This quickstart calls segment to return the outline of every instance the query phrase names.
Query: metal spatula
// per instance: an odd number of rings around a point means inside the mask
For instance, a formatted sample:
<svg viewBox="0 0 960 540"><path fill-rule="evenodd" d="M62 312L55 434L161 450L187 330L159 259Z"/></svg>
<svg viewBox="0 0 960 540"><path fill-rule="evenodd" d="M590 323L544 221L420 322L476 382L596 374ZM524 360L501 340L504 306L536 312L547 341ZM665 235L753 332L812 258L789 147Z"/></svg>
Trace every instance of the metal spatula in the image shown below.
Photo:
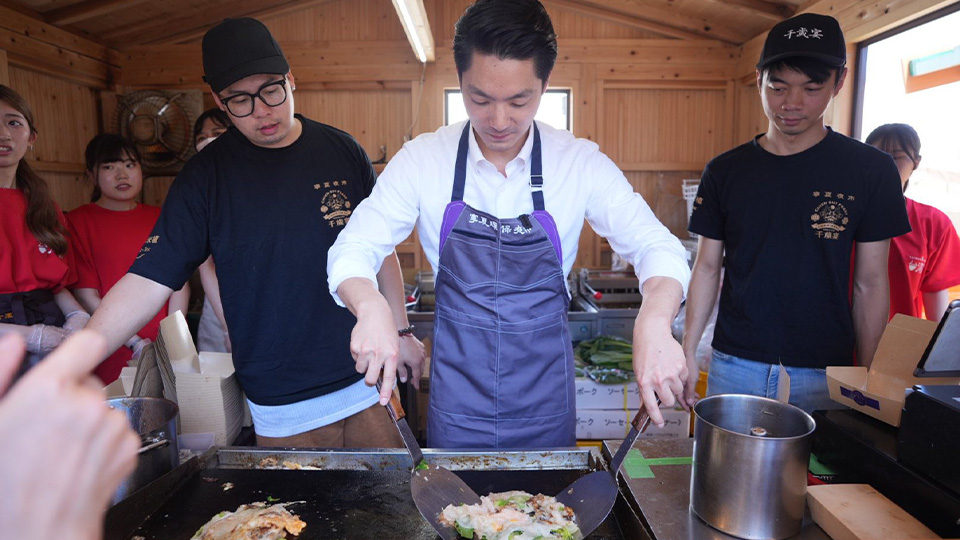
<svg viewBox="0 0 960 540"><path fill-rule="evenodd" d="M395 422L413 461L411 484L411 492L414 502L421 514L444 540L456 540L459 536L455 528L441 524L439 519L442 509L451 504L457 505L464 504L471 505L480 503L480 497L456 475L443 467L426 463L421 450L405 418L405 413L401 404L398 391L395 386L390 402L386 406L388 412ZM380 389L380 380L376 386Z"/></svg>
<svg viewBox="0 0 960 540"><path fill-rule="evenodd" d="M558 501L573 509L577 524L583 537L587 536L601 524L612 509L618 494L617 475L626 455L638 437L649 426L650 418L645 409L641 409L632 420L630 430L610 463L609 471L597 471L581 477L559 493L556 497Z"/></svg>

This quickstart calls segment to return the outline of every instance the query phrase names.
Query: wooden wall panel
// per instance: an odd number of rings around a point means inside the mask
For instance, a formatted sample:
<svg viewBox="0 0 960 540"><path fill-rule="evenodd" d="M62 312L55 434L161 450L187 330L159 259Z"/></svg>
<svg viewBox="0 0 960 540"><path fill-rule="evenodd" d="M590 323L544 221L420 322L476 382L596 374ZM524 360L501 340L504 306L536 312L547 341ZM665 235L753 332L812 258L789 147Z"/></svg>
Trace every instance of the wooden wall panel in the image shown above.
<svg viewBox="0 0 960 540"><path fill-rule="evenodd" d="M112 63L114 51L101 44L94 42L51 25L4 6L0 5L0 47L6 51L9 64L34 71L40 71L95 87L104 88L116 78L116 65Z"/></svg>
<svg viewBox="0 0 960 540"><path fill-rule="evenodd" d="M297 90L296 95L296 106L298 111L309 118L331 125L348 132L356 138L364 148L372 160L377 160L381 154L380 147L385 145L388 158L393 156L402 145L404 136L412 122L411 97L410 91L355 91L339 90L329 91Z"/></svg>
<svg viewBox="0 0 960 540"><path fill-rule="evenodd" d="M726 90L682 89L611 89L605 88L600 114L603 121L600 143L602 149L625 170L653 170L690 169L689 163L701 167L712 157L723 150L722 139L726 127L724 120L726 101Z"/></svg>
<svg viewBox="0 0 960 540"><path fill-rule="evenodd" d="M155 206L162 206L164 200L172 184L175 177L169 176L154 176L145 178L141 197L142 203Z"/></svg>
<svg viewBox="0 0 960 540"><path fill-rule="evenodd" d="M648 32L622 24L614 23L583 16L551 5L545 5L550 16L561 45L565 39L656 39L664 36L652 32ZM438 43L452 43L455 23L473 0L442 0L443 6L438 19L431 18L432 26L435 20L439 21L433 31Z"/></svg>
<svg viewBox="0 0 960 540"><path fill-rule="evenodd" d="M768 125L768 120L763 111L758 89L754 78L746 77L737 86L737 118L735 124L734 145L740 144L749 140L758 134L766 132Z"/></svg>
<svg viewBox="0 0 960 540"><path fill-rule="evenodd" d="M8 56L5 50L0 49L0 84L9 86L9 73Z"/></svg>
<svg viewBox="0 0 960 540"><path fill-rule="evenodd" d="M87 177L85 173L62 173L45 171L39 173L47 183L53 198L65 213L90 201L93 184Z"/></svg>

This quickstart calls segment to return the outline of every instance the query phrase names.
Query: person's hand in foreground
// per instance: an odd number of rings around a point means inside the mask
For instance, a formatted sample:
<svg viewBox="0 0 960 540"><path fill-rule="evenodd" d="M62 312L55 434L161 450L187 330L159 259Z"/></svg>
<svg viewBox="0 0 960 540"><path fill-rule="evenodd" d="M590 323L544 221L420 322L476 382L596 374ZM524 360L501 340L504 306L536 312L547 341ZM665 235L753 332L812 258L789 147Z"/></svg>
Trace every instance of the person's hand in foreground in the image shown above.
<svg viewBox="0 0 960 540"><path fill-rule="evenodd" d="M135 466L141 440L129 426L124 413L107 408L100 381L90 374L105 354L105 343L99 335L89 331L79 331L15 383L10 384L23 358L25 345L19 335L11 334L0 337L0 444L0 485L4 487L5 499L0 508L0 530L5 538L40 540L99 540L102 536L103 518L115 490Z"/></svg>

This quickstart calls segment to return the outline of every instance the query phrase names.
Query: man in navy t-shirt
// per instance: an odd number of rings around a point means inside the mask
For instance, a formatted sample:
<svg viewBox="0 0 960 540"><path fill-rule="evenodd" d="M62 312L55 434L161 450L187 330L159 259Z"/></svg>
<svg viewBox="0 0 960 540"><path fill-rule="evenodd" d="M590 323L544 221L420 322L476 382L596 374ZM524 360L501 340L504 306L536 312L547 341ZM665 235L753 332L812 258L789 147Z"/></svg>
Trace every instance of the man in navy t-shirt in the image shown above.
<svg viewBox="0 0 960 540"><path fill-rule="evenodd" d="M360 201L370 194L375 180L371 163L357 141L347 133L294 114L295 80L279 46L263 24L253 19L228 19L207 32L203 40L204 80L210 85L215 103L229 114L234 126L186 164L171 187L158 222L127 275L108 294L90 323L117 347L156 312L172 291L178 289L210 254L215 257L225 319L229 327L237 376L249 402L260 446L341 447L379 447L402 446L396 429L378 401L378 391L365 385L352 358L348 342L356 319L347 311L337 307L327 291L324 275L328 250ZM399 330L407 326L399 264L394 252L383 261L377 276ZM417 382L424 359L423 345L410 335L401 339L400 368L403 381L409 366Z"/></svg>
<svg viewBox="0 0 960 540"><path fill-rule="evenodd" d="M701 236L688 296L684 348L691 373L696 373L695 352L720 288L721 265L725 267L708 381L708 394L739 393L776 397L781 363L791 378L790 402L808 411L832 407L823 370L827 365L852 365L855 357L864 365L870 364L887 319L889 296L886 264L890 238L910 231L896 166L888 155L825 127L823 114L842 87L847 73L845 42L837 20L818 14L803 14L777 24L768 35L757 69L757 83L768 124L767 132L713 159L704 171L688 228Z"/></svg>

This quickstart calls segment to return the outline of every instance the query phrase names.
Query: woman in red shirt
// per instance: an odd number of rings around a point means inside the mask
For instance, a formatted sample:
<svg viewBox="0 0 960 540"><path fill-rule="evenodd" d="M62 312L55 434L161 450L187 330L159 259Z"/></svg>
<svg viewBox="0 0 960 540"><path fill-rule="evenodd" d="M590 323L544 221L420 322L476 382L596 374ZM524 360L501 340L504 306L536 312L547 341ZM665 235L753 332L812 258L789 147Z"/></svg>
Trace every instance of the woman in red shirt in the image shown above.
<svg viewBox="0 0 960 540"><path fill-rule="evenodd" d="M78 300L91 312L98 307L102 298L129 269L141 249L149 249L149 237L160 212L158 207L140 204L138 200L143 184L139 153L134 145L120 136L113 134L101 134L93 138L86 148L85 157L88 177L95 183L90 203L67 213L77 270L77 281L70 286ZM145 326L127 342L127 348L122 347L97 367L95 372L105 384L116 380L132 355L157 336L161 319L178 310L186 313L190 291L186 286L172 295L167 305Z"/></svg>
<svg viewBox="0 0 960 540"><path fill-rule="evenodd" d="M939 321L949 302L948 288L960 284L960 239L950 219L940 210L905 197L912 232L891 239L888 267L890 287L890 317L900 313ZM912 126L904 124L887 124L877 128L867 137L865 142L891 154L899 170L904 191L907 187L911 176L921 161L919 136Z"/></svg>
<svg viewBox="0 0 960 540"><path fill-rule="evenodd" d="M32 112L23 97L7 86L0 85L0 324L5 324L0 330L13 330L23 335L27 343L28 355L26 365L31 365L56 346L68 335L84 326L90 317L66 288L76 280L63 214L51 197L46 183L29 165L24 156L39 137Z"/></svg>

